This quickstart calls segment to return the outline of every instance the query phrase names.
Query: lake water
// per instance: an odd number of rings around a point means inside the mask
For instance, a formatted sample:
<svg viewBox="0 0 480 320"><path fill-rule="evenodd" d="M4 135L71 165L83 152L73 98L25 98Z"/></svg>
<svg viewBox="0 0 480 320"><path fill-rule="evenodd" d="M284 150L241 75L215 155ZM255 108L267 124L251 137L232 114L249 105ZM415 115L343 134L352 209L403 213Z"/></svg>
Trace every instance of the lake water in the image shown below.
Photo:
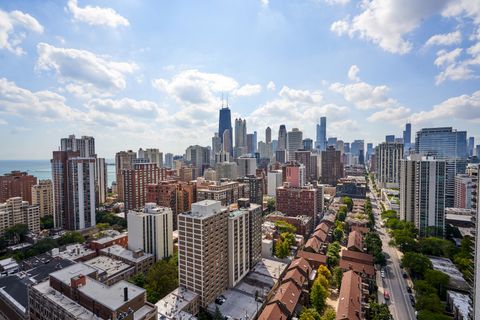
<svg viewBox="0 0 480 320"><path fill-rule="evenodd" d="M7 173L9 173L14 170L24 171L34 176L38 179L52 179L51 172L51 167L50 160L0 160L0 175ZM107 167L107 182L109 187L111 182L115 180L115 171L114 160L110 159L106 159Z"/></svg>

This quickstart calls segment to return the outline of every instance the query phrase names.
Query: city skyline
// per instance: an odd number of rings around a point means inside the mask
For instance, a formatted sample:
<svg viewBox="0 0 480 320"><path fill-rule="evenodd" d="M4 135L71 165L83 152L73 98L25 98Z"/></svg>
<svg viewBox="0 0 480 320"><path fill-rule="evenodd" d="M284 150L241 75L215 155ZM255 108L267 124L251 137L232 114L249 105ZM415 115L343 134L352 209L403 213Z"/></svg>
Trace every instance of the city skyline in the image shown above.
<svg viewBox="0 0 480 320"><path fill-rule="evenodd" d="M404 123L410 119L413 133L424 127L454 126L478 138L479 103L478 70L480 49L479 34L480 7L472 1L429 1L409 4L400 16L395 14L402 2L396 0L375 5L377 0L367 1L362 8L351 1L309 1L290 3L267 1L190 3L187 7L176 3L112 3L71 0L57 3L29 2L1 3L0 18L8 24L1 28L0 58L4 67L0 73L0 134L8 139L2 139L3 159L47 159L58 138L72 133L96 136L101 157L112 158L116 150L133 149L146 145L177 154L190 144L208 145L216 128L223 95L227 95L233 118L247 119L249 131L261 132L260 142L267 126L274 128L286 123L288 131L297 126L307 136L315 140L315 126L321 116L329 117L328 132L349 142L360 136L366 141L379 143L387 133L401 136Z"/></svg>

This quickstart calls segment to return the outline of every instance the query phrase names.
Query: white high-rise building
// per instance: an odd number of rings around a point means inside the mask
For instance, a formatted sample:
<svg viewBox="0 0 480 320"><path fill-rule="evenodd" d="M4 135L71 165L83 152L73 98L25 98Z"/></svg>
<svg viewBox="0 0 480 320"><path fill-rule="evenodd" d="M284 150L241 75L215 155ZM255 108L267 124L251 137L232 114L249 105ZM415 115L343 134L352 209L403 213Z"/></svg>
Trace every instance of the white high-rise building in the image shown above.
<svg viewBox="0 0 480 320"><path fill-rule="evenodd" d="M256 170L257 166L256 162L256 158L248 157L241 157L237 159L238 167L238 176L240 177L244 177L248 175L256 175Z"/></svg>
<svg viewBox="0 0 480 320"><path fill-rule="evenodd" d="M76 139L75 135L69 135L69 138L62 138L61 141L60 151L80 151L80 157L96 157L95 146L95 139L90 136L83 136L79 139Z"/></svg>
<svg viewBox="0 0 480 320"><path fill-rule="evenodd" d="M164 167L163 166L163 153L158 150L160 149L152 148L147 148L143 153L145 159L148 159L150 163L158 164L156 165L160 168Z"/></svg>
<svg viewBox="0 0 480 320"><path fill-rule="evenodd" d="M97 185L97 203L102 204L106 202L107 194L107 183L108 185L107 178L107 169L106 165L105 160L104 158L96 158L95 169L95 178Z"/></svg>
<svg viewBox="0 0 480 320"><path fill-rule="evenodd" d="M32 186L32 205L38 205L39 209L40 217L47 215L52 215L53 217L54 211L53 186L52 181L47 179L48 180L40 180L37 185Z"/></svg>
<svg viewBox="0 0 480 320"><path fill-rule="evenodd" d="M158 206L154 203L146 203L143 211L129 211L127 215L128 231L128 249L135 251L140 249L147 253L153 254L157 260L171 256L173 252L173 214L171 208Z"/></svg>
<svg viewBox="0 0 480 320"><path fill-rule="evenodd" d="M292 131L288 131L287 141L288 157L289 161L291 161L295 160L295 151L302 149L303 149L303 133L297 128L293 128Z"/></svg>
<svg viewBox="0 0 480 320"><path fill-rule="evenodd" d="M385 142L380 144L375 148L376 160L376 176L377 184L382 188L399 188L399 175L400 161L403 157L403 144L394 142L393 143Z"/></svg>
<svg viewBox="0 0 480 320"><path fill-rule="evenodd" d="M443 236L445 225L445 211L446 175L446 162L443 160L438 160L431 157L413 155L404 160L400 160L400 219L413 222L418 230L420 236Z"/></svg>
<svg viewBox="0 0 480 320"><path fill-rule="evenodd" d="M249 271L249 245L250 241L249 234L249 210L237 210L229 213L228 222L228 234L229 276L229 286L232 287L236 285Z"/></svg>
<svg viewBox="0 0 480 320"><path fill-rule="evenodd" d="M276 170L272 171L269 171L267 177L267 192L268 196L276 197L276 188L281 187L283 182L282 179L282 171L280 170Z"/></svg>
<svg viewBox="0 0 480 320"><path fill-rule="evenodd" d="M40 224L39 205L29 205L28 201L22 201L22 197L14 197L9 199L4 203L0 203L0 236L4 234L5 230L18 224L23 224L27 225L29 230L37 234L40 230Z"/></svg>
<svg viewBox="0 0 480 320"><path fill-rule="evenodd" d="M94 227L96 224L96 189L95 172L96 158L72 158L68 160L69 170L69 179L67 180L70 184L69 202L70 204L74 230L81 230L87 228Z"/></svg>

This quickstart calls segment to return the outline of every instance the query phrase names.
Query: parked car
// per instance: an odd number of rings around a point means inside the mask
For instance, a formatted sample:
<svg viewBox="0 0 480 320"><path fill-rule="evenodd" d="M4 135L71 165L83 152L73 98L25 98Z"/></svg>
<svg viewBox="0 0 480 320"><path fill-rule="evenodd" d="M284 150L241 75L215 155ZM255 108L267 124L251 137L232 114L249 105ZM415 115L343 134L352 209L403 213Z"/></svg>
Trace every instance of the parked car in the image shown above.
<svg viewBox="0 0 480 320"><path fill-rule="evenodd" d="M409 295L410 301L413 307L415 304L415 299L413 295L411 294Z"/></svg>
<svg viewBox="0 0 480 320"><path fill-rule="evenodd" d="M412 293L412 288L409 286L407 286L407 291L408 293Z"/></svg>
<svg viewBox="0 0 480 320"><path fill-rule="evenodd" d="M384 293L384 298L385 300L389 300L390 299L390 295L388 291L389 290L385 290Z"/></svg>
<svg viewBox="0 0 480 320"><path fill-rule="evenodd" d="M408 278L408 275L404 270L403 274L403 278L406 278L404 279Z"/></svg>
<svg viewBox="0 0 480 320"><path fill-rule="evenodd" d="M381 277L384 278L385 278L386 274L385 276L385 271L383 270L381 270Z"/></svg>

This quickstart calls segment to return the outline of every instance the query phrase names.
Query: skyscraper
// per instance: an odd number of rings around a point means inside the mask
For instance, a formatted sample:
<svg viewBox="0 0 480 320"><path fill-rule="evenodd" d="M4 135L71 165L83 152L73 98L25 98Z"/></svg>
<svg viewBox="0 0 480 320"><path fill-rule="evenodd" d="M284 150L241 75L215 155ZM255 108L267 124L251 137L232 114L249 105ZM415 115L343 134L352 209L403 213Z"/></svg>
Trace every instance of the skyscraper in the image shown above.
<svg viewBox="0 0 480 320"><path fill-rule="evenodd" d="M297 128L293 128L292 131L288 132L287 140L288 142L288 149L287 147L288 153L288 159L291 161L295 160L295 151L302 149L303 145L303 133Z"/></svg>
<svg viewBox="0 0 480 320"><path fill-rule="evenodd" d="M122 179L124 182L123 192L124 206L125 213L129 210L136 210L141 208L145 205L147 196L147 185L153 183L157 183L165 178L162 175L162 171L156 164L148 163L137 163L132 166L132 168L122 170Z"/></svg>
<svg viewBox="0 0 480 320"><path fill-rule="evenodd" d="M316 149L323 150L321 151L326 150L326 144L327 140L326 135L326 117L321 117L320 119L320 123L316 125Z"/></svg>
<svg viewBox="0 0 480 320"><path fill-rule="evenodd" d="M53 188L52 181L47 179L48 180L40 180L37 185L32 186L32 205L38 205L39 209L40 217L44 217L45 215L49 215L53 216L54 212L54 205Z"/></svg>
<svg viewBox="0 0 480 320"><path fill-rule="evenodd" d="M424 155L431 155L440 160L446 160L447 172L445 207L452 207L454 204L454 194L455 176L460 173L465 173L468 152L467 145L466 131L458 131L451 128L453 127L442 127L438 128L425 128L417 132L415 143L415 152Z"/></svg>
<svg viewBox="0 0 480 320"><path fill-rule="evenodd" d="M4 202L8 199L14 197L21 197L23 201L28 201L31 205L32 201L32 195L31 191L32 187L37 184L37 179L35 176L29 175L25 172L15 171L11 171L13 172L0 176L0 203Z"/></svg>
<svg viewBox="0 0 480 320"><path fill-rule="evenodd" d="M445 160L437 160L432 157L428 157L417 155L413 155L405 160L400 160L400 219L413 222L418 230L421 237L430 236L443 236L445 225L445 211L446 169L446 164Z"/></svg>
<svg viewBox="0 0 480 320"><path fill-rule="evenodd" d="M90 136L83 136L79 139L76 139L75 135L71 135L67 138L62 138L61 141L60 151L79 151L81 157L92 157L96 155L95 150L95 139Z"/></svg>
<svg viewBox="0 0 480 320"><path fill-rule="evenodd" d="M470 157L474 155L475 140L473 136L468 138L468 152Z"/></svg>
<svg viewBox="0 0 480 320"><path fill-rule="evenodd" d="M108 183L107 178L107 168L106 163L104 158L96 158L95 161L95 171L96 191L96 195L97 199L96 200L98 204L102 204L106 202L107 194L108 191L107 188Z"/></svg>
<svg viewBox="0 0 480 320"><path fill-rule="evenodd" d="M271 128L269 127L267 127L265 133L265 141L266 143L270 143L271 141Z"/></svg>
<svg viewBox="0 0 480 320"><path fill-rule="evenodd" d="M233 155L232 138L232 133L231 129L225 129L223 132L222 143L223 151L226 152L227 152L231 155Z"/></svg>
<svg viewBox="0 0 480 320"><path fill-rule="evenodd" d="M236 158L247 153L247 135L246 120L244 119L238 118L240 119L235 119L235 142L234 157Z"/></svg>
<svg viewBox="0 0 480 320"><path fill-rule="evenodd" d="M165 156L165 163L164 161L165 167L170 168L174 167L173 166L173 154L171 153L166 153ZM218 134L217 135L218 137Z"/></svg>
<svg viewBox="0 0 480 320"><path fill-rule="evenodd" d="M386 135L385 138L385 142L390 143L396 142L395 141L395 135Z"/></svg>
<svg viewBox="0 0 480 320"><path fill-rule="evenodd" d="M403 135L404 149L406 153L410 148L411 144L411 124L406 122L405 129L403 132Z"/></svg>
<svg viewBox="0 0 480 320"><path fill-rule="evenodd" d="M279 129L278 138L278 149L276 150L287 150L287 133L286 126L284 125L280 125Z"/></svg>
<svg viewBox="0 0 480 320"><path fill-rule="evenodd" d="M126 151L121 151L116 153L115 158L116 179L117 187L117 196L119 201L123 201L124 191L124 183L122 173L122 171L128 169L132 169L134 161L137 157L137 153L131 150Z"/></svg>
<svg viewBox="0 0 480 320"><path fill-rule="evenodd" d="M376 160L376 179L379 187L384 188L399 188L399 171L400 161L403 157L403 144L399 143L384 142L378 145L375 150Z"/></svg>
<svg viewBox="0 0 480 320"><path fill-rule="evenodd" d="M358 157L358 163L360 164L364 164L364 140L354 140L351 144L351 152L352 156L357 157Z"/></svg>
<svg viewBox="0 0 480 320"><path fill-rule="evenodd" d="M217 132L216 132L212 138L212 151L211 158L214 160L216 154L222 151L222 144L221 139ZM215 161L213 161L214 164Z"/></svg>
<svg viewBox="0 0 480 320"><path fill-rule="evenodd" d="M335 150L334 146L329 146L326 150L321 152L321 168L320 181L325 184L329 184L335 186L339 179L343 177L343 165L341 161L341 154L339 150Z"/></svg>
<svg viewBox="0 0 480 320"><path fill-rule="evenodd" d="M198 172L199 176L203 175L204 170L209 166L210 162L210 150L206 147L201 146L197 145L192 145L194 146L190 146L186 149L185 156L185 160L190 161L192 166L196 167Z"/></svg>
<svg viewBox="0 0 480 320"><path fill-rule="evenodd" d="M247 153L253 155L254 153L254 134L247 134Z"/></svg>
<svg viewBox="0 0 480 320"><path fill-rule="evenodd" d="M305 138L307 139L304 139L302 143L303 143L303 149L311 151L313 148L313 140L309 138Z"/></svg>
<svg viewBox="0 0 480 320"><path fill-rule="evenodd" d="M233 155L233 148L232 135L233 131L231 121L231 112L229 108L227 107L229 106L225 107L221 106L223 107L219 110L219 128L218 133L221 138L221 141L223 145L229 147L229 149L224 151L228 152ZM229 134L226 138L224 135L225 130L229 130ZM225 143L224 138L225 138L229 139L227 143Z"/></svg>

